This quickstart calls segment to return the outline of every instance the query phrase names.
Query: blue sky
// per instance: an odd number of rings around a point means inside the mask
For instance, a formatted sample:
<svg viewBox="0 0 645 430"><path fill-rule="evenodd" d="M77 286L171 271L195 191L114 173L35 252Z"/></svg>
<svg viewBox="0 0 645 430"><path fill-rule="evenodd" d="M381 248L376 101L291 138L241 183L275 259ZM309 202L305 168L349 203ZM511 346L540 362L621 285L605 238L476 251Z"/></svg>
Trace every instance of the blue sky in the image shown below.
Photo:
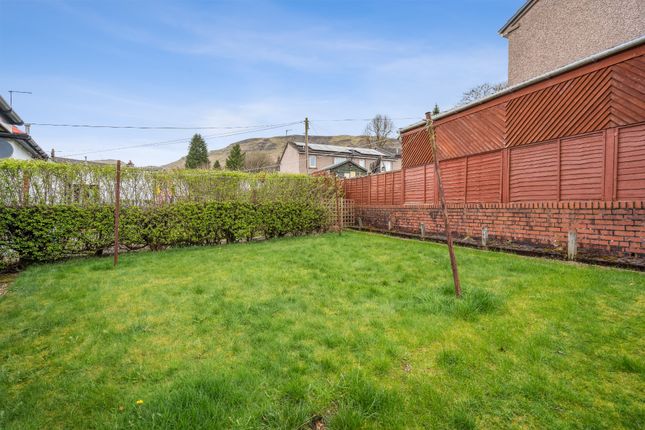
<svg viewBox="0 0 645 430"><path fill-rule="evenodd" d="M524 1L520 0L410 1L283 1L182 1L26 1L0 0L2 15L3 65L0 69L0 94L8 100L8 89L32 91L33 95L14 95L14 108L26 122L155 126L243 126L290 123L310 117L313 134L360 134L366 125L363 121L324 121L345 118L368 118L378 113L390 115L398 128L414 121L437 102L443 109L455 105L463 91L479 83L505 81L507 42L496 32ZM192 130L128 130L32 127L32 135L47 152L54 147L61 156L132 159L137 165L163 164L184 156ZM204 130L210 150L247 137L302 133L302 124L232 136L220 136L232 130ZM178 143L118 150L114 148L174 140Z"/></svg>

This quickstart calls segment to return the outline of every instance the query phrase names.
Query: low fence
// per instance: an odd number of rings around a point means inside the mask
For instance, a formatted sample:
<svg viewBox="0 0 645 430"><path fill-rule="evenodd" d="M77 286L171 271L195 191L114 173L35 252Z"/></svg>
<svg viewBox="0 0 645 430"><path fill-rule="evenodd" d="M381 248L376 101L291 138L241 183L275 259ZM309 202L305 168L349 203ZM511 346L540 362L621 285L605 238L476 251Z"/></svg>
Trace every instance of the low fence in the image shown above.
<svg viewBox="0 0 645 430"><path fill-rule="evenodd" d="M250 174L209 171L153 171L131 168L117 169L113 166L100 166L85 164L61 164L42 162L6 160L0 163L0 257L5 261L28 263L39 261L49 261L77 255L98 254L115 248L116 236L120 246L130 249L149 248L154 250L169 246L202 245L287 235L297 235L326 230L336 224L337 212L344 215L342 196L337 183L329 178L316 178L300 175ZM118 230L114 225L118 218Z"/></svg>

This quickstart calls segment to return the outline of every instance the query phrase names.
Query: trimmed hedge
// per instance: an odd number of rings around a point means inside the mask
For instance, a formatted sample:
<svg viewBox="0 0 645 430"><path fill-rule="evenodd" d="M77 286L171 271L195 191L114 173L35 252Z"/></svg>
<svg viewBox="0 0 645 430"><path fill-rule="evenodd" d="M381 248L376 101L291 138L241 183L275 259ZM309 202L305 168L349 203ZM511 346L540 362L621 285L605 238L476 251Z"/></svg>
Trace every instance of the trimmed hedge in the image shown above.
<svg viewBox="0 0 645 430"><path fill-rule="evenodd" d="M251 239L258 236L269 238L288 234L297 235L320 231L328 227L330 212L320 203L297 201L285 202L182 202L169 205L142 207L131 206L122 208L120 214L120 244L130 249L146 247L156 250L171 246L208 245ZM0 207L0 254L16 256L21 264L50 261L75 256L99 254L112 246L114 238L114 208L110 205L81 206L76 205L37 205L21 207Z"/></svg>

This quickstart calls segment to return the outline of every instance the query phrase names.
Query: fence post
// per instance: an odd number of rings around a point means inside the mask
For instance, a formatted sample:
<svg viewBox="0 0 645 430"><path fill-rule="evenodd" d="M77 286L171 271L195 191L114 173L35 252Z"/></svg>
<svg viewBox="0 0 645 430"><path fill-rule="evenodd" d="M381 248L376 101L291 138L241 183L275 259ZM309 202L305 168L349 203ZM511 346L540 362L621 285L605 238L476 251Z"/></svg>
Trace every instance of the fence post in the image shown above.
<svg viewBox="0 0 645 430"><path fill-rule="evenodd" d="M22 205L26 207L29 203L29 195L30 181L30 177L29 173L23 172L22 196Z"/></svg>
<svg viewBox="0 0 645 430"><path fill-rule="evenodd" d="M334 174L335 189L336 205L336 212L338 233L340 237L342 230L342 222L340 208L339 200L338 183L338 177Z"/></svg>
<svg viewBox="0 0 645 430"><path fill-rule="evenodd" d="M114 218L114 266L118 265L119 249L119 226L120 204L121 173L121 161L117 160L116 166L115 189L115 195Z"/></svg>

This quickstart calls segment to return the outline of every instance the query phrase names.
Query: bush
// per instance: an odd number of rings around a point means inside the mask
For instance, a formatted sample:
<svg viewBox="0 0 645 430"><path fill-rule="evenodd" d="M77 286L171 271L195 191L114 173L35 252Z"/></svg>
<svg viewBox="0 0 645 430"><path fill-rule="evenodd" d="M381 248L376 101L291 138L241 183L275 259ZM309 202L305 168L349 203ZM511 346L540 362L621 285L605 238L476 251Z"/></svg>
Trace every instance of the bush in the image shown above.
<svg viewBox="0 0 645 430"><path fill-rule="evenodd" d="M120 216L120 243L127 248L134 249L145 247L156 250L171 246L208 245L251 239L260 236L268 238L290 234L297 235L325 230L328 224L328 212L323 205L304 202L276 202L260 203L236 202L184 202L176 204L153 207L124 207ZM22 207L0 207L0 248L19 256L20 262L24 264L56 260L73 256L101 254L103 250L112 246L114 237L114 207L109 205L88 206L60 205L38 205Z"/></svg>

